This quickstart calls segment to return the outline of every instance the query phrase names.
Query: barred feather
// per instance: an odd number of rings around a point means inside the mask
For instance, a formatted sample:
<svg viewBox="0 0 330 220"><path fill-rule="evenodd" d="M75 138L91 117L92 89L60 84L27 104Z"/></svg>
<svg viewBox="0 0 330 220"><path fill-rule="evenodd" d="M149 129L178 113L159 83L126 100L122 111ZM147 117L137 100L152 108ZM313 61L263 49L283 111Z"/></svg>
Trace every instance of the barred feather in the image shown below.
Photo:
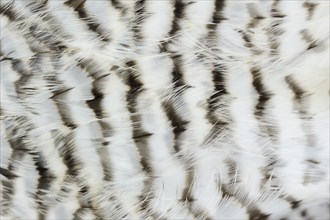
<svg viewBox="0 0 330 220"><path fill-rule="evenodd" d="M329 219L329 197L329 2L321 0L292 1L288 0L168 0L164 1L142 0L4 0L0 2L1 25L1 173L1 219L269 219Z"/></svg>

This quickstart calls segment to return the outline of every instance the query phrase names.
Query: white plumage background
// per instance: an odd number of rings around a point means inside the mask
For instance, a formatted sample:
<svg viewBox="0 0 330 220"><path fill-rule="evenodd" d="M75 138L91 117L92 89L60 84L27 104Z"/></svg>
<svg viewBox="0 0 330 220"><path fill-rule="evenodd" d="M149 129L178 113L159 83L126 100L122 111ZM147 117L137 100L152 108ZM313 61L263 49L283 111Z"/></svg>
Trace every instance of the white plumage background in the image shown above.
<svg viewBox="0 0 330 220"><path fill-rule="evenodd" d="M0 4L1 24L1 107L1 219L219 219L254 220L329 219L329 0L2 0Z"/></svg>

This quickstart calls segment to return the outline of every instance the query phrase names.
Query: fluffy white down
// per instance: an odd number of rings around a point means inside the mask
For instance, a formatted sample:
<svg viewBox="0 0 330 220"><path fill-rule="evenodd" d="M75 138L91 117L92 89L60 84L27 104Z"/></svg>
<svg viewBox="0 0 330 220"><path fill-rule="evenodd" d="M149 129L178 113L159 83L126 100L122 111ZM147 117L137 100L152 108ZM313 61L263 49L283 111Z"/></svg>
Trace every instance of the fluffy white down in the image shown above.
<svg viewBox="0 0 330 220"><path fill-rule="evenodd" d="M1 219L275 219L329 219L329 155L329 42L329 1L251 0L167 0L116 0L47 0L2 0L1 5L1 158Z"/></svg>

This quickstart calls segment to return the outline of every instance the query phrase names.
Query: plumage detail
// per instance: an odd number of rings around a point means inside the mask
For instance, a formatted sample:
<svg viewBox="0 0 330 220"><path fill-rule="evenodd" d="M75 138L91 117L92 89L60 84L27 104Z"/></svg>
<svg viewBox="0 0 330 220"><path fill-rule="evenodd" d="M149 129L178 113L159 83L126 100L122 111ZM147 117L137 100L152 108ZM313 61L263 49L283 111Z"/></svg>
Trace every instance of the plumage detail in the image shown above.
<svg viewBox="0 0 330 220"><path fill-rule="evenodd" d="M1 32L0 66L1 70L1 185L1 219L223 219L277 220L302 219L329 219L329 68L329 1L321 0L158 0L2 0L0 4Z"/></svg>

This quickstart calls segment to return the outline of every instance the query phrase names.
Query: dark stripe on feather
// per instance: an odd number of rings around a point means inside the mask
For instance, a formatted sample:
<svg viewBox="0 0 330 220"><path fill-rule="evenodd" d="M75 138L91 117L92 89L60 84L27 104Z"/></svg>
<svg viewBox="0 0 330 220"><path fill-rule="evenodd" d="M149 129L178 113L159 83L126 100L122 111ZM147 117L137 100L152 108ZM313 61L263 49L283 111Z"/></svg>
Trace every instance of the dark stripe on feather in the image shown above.
<svg viewBox="0 0 330 220"><path fill-rule="evenodd" d="M84 8L84 3L87 1L85 0L68 0L65 4L72 8L78 13L78 17L85 23L92 32L96 33L99 39L104 42L108 42L109 40L109 38L103 34L100 28L100 24L98 24L95 20L90 17Z"/></svg>
<svg viewBox="0 0 330 220"><path fill-rule="evenodd" d="M124 15L125 9L124 7L119 0L110 0L112 5L118 10L120 10Z"/></svg>
<svg viewBox="0 0 330 220"><path fill-rule="evenodd" d="M208 100L208 117L210 121L213 125L220 125L221 127L226 125L227 123L226 122L222 122L218 120L214 113L214 111L220 107L219 104L220 99L225 95L226 95L230 94L227 92L226 85L226 81L225 72L226 70L224 66L215 64L213 71L212 69L212 74L214 86L214 93L210 97Z"/></svg>
<svg viewBox="0 0 330 220"><path fill-rule="evenodd" d="M310 124L308 123L313 117L308 111L309 104L308 99L308 94L306 94L305 90L296 82L293 76L288 76L284 78L286 82L294 94L294 98L295 108L298 112L299 116L302 121L302 126L307 140L307 144L312 147L316 145L317 139L316 141L316 136L313 132Z"/></svg>
<svg viewBox="0 0 330 220"><path fill-rule="evenodd" d="M309 50L317 47L318 46L318 42L317 41L313 39L312 35L309 33L307 29L305 29L300 32L303 40L307 43L307 50Z"/></svg>
<svg viewBox="0 0 330 220"><path fill-rule="evenodd" d="M221 120L216 116L216 110L221 107L219 102L223 95L227 95L228 93L225 86L226 82L225 73L226 69L224 65L217 63L220 61L216 59L213 63L212 77L214 86L214 90L213 94L209 97L208 102L208 109L207 118L211 124L215 126L215 133L220 129L228 124L228 123ZM208 35L208 39L209 49L214 53L221 53L221 49L217 49L218 37L218 32L217 34L218 25L224 20L228 20L223 16L223 11L226 5L226 0L215 0L215 7L212 18L212 24L208 25L209 32Z"/></svg>
<svg viewBox="0 0 330 220"><path fill-rule="evenodd" d="M303 7L307 9L307 14L308 12L307 19L307 20L311 20L315 12L316 6L318 6L318 4L306 1L303 3Z"/></svg>
<svg viewBox="0 0 330 220"><path fill-rule="evenodd" d="M144 3L145 5L145 0L136 0L134 8L135 16L133 23L133 28L132 28L134 35L135 42L138 43L143 38L141 33L141 29L143 21L145 18L145 8Z"/></svg>
<svg viewBox="0 0 330 220"><path fill-rule="evenodd" d="M126 80L126 84L129 85L130 89L127 94L126 100L128 108L131 114L131 119L133 127L133 138L137 147L139 153L141 157L140 161L143 171L147 174L147 178L144 183L144 186L142 190L142 194L139 196L140 202L140 210L149 213L152 217L156 213L152 213L149 207L150 200L153 196L151 191L153 182L153 174L154 170L151 166L150 161L151 160L147 140L153 134L145 132L141 124L141 117L136 107L137 105L137 99L139 95L143 92L143 85L137 76L137 65L134 61L130 61L126 63L128 70L128 75Z"/></svg>
<svg viewBox="0 0 330 220"><path fill-rule="evenodd" d="M270 55L275 57L279 55L279 48L280 44L278 41L278 36L282 34L283 33L283 29L280 28L280 26L283 22L283 20L286 16L279 11L278 6L278 0L274 0L271 11L271 24L267 32L268 32L268 36L270 47Z"/></svg>
<svg viewBox="0 0 330 220"><path fill-rule="evenodd" d="M174 137L174 148L175 152L179 152L180 150L180 145L179 138L182 132L184 132L186 129L185 125L186 126L188 122L184 121L177 113L175 109L174 104L170 101L166 102L163 102L162 106L170 122L173 129Z"/></svg>
<svg viewBox="0 0 330 220"><path fill-rule="evenodd" d="M294 94L294 98L297 104L301 107L302 103L303 105L303 100L305 93L304 91L298 84L294 79L292 76L286 76L285 79L285 81ZM300 108L300 113L304 114L302 113L304 113Z"/></svg>
<svg viewBox="0 0 330 220"><path fill-rule="evenodd" d="M93 83L92 93L94 97L94 99L86 101L90 109L91 108L94 112L95 114L97 119L101 119L103 116L102 117L102 112L101 103L104 96L101 92L100 93L95 85L95 80Z"/></svg>
<svg viewBox="0 0 330 220"><path fill-rule="evenodd" d="M262 213L259 209L252 209L248 211L249 213L249 220L265 220L269 219L270 214L266 214Z"/></svg>
<svg viewBox="0 0 330 220"><path fill-rule="evenodd" d="M257 92L259 95L258 102L255 108L255 114L257 118L261 118L264 116L267 102L268 102L272 95L272 94L267 91L262 81L262 75L259 69L257 68L253 68L252 67L251 72L253 79L252 83L254 88Z"/></svg>
<svg viewBox="0 0 330 220"><path fill-rule="evenodd" d="M103 170L104 180L111 181L112 179L111 159L110 159L107 147L110 143L104 139L111 137L111 124L102 121L103 116L102 102L104 95L102 92L102 88L98 85L98 81L110 74L103 74L99 72L94 70L93 67L98 67L92 60L84 61L81 60L76 63L80 67L85 71L88 72L89 76L93 78L92 87L92 93L94 97L92 100L87 100L86 102L89 108L92 109L96 117L99 126L102 132L102 140L95 140L94 143L99 146L97 150L98 155L100 158ZM98 75L102 74L101 76Z"/></svg>
<svg viewBox="0 0 330 220"><path fill-rule="evenodd" d="M17 12L14 11L13 7L13 3L7 3L2 5L0 5L0 14L1 14L8 17L11 21L16 21L20 20L18 14L17 16Z"/></svg>
<svg viewBox="0 0 330 220"><path fill-rule="evenodd" d="M47 203L47 195L50 190L50 188L52 184L56 178L49 169L47 163L44 158L42 154L39 152L34 152L29 154L32 156L32 157L37 170L39 174L38 184L37 188L36 197L36 202L38 205L38 210L39 214L38 219L41 220L47 219L46 218L49 207Z"/></svg>
<svg viewBox="0 0 330 220"><path fill-rule="evenodd" d="M174 15L175 17L172 23L172 28L170 32L169 33L170 37L173 37L180 29L179 20L183 18L184 16L184 12L186 4L181 0L175 0L174 11Z"/></svg>

